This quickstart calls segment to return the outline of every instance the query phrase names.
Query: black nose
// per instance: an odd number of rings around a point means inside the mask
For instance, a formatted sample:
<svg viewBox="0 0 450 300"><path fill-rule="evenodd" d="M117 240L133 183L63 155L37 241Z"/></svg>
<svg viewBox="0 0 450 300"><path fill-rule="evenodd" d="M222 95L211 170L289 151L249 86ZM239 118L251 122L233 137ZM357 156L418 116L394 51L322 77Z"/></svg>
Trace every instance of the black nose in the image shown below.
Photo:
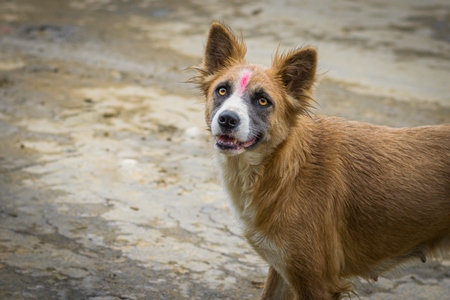
<svg viewBox="0 0 450 300"><path fill-rule="evenodd" d="M232 129L236 127L240 124L240 120L238 115L234 112L228 110L223 112L219 115L218 122L221 127L227 129Z"/></svg>

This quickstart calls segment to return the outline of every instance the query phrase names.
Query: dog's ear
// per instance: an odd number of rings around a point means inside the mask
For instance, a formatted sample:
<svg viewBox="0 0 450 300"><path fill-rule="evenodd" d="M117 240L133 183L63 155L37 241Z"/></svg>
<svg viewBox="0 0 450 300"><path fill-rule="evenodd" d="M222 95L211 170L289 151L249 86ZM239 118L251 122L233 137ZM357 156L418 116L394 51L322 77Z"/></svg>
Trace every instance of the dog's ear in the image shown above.
<svg viewBox="0 0 450 300"><path fill-rule="evenodd" d="M272 67L281 80L286 89L287 93L296 99L301 99L309 96L315 81L317 61L317 53L315 48L309 47L294 50L284 55L276 55L272 63Z"/></svg>
<svg viewBox="0 0 450 300"><path fill-rule="evenodd" d="M245 45L241 40L237 39L231 30L225 25L220 23L214 22L210 29L206 47L203 66L203 70L210 74L212 74L220 69L227 67L235 63L243 62L247 50Z"/></svg>

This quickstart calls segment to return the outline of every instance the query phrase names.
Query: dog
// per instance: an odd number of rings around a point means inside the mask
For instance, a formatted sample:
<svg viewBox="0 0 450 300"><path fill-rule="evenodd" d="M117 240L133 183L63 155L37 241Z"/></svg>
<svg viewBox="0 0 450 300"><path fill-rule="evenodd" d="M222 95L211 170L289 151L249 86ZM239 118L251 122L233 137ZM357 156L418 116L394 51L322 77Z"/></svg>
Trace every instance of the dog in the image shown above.
<svg viewBox="0 0 450 300"><path fill-rule="evenodd" d="M221 179L241 226L243 235L250 245L270 266L261 299L339 299L352 293L351 278L358 276L375 282L380 274L408 261L425 261L429 257L447 255L450 247L450 124L409 128L391 128L326 116L315 116L309 112L313 101L313 91L316 81L317 51L312 47L302 47L283 54L275 53L271 68L248 63L245 59L246 45L224 23L213 23L210 29L202 64L193 68L198 72L191 80L202 92L206 100L205 117L208 129L214 139L214 155Z"/></svg>

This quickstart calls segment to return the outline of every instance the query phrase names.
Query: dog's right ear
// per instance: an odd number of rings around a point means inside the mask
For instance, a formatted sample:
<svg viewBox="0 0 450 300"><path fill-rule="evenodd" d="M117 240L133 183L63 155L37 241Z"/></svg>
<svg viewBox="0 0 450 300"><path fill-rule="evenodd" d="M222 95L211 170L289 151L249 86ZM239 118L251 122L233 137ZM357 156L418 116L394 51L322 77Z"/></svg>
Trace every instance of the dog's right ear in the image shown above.
<svg viewBox="0 0 450 300"><path fill-rule="evenodd" d="M211 26L205 51L203 66L203 70L207 72L207 74L212 74L220 69L228 67L236 63L240 63L244 61L245 55L247 50L245 45L241 39L237 39L231 30L225 24L214 22Z"/></svg>
<svg viewBox="0 0 450 300"><path fill-rule="evenodd" d="M313 101L312 94L313 87L316 79L317 53L315 48L309 47L295 49L285 54L281 55L276 54L272 64L272 68L277 76L281 81L288 94L297 100L296 103L302 112L306 112L311 105L311 101Z"/></svg>
<svg viewBox="0 0 450 300"><path fill-rule="evenodd" d="M283 55L277 55L273 61L273 67L277 72L286 88L289 93L295 98L301 97L304 92L310 90L314 84L316 75L317 57L316 49L311 47L302 48L293 50Z"/></svg>

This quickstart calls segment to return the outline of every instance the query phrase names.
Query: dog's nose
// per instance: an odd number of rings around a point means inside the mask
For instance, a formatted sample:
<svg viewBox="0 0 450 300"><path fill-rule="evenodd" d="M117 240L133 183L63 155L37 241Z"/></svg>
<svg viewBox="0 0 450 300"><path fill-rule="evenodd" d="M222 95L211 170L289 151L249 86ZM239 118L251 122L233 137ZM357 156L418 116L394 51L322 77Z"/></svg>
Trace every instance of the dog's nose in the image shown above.
<svg viewBox="0 0 450 300"><path fill-rule="evenodd" d="M223 112L219 115L218 122L221 127L227 129L232 129L238 126L240 122L239 116L234 112L228 110Z"/></svg>

